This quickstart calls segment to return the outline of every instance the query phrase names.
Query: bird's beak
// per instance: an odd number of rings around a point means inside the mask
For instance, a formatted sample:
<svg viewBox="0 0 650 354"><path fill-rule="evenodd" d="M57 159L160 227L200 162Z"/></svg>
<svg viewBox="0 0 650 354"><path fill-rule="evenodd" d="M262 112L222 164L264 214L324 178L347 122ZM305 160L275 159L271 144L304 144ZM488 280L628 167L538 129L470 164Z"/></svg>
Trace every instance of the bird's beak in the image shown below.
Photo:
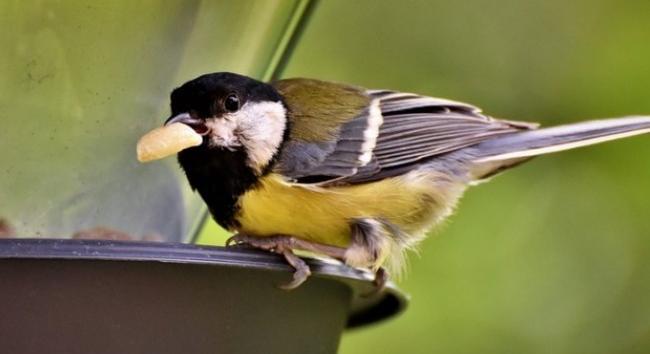
<svg viewBox="0 0 650 354"><path fill-rule="evenodd" d="M175 116L170 117L163 125L167 126L174 123L181 123L187 125L193 129L198 134L203 136L209 134L209 128L205 125L205 121L198 119L194 118L188 113L182 113Z"/></svg>

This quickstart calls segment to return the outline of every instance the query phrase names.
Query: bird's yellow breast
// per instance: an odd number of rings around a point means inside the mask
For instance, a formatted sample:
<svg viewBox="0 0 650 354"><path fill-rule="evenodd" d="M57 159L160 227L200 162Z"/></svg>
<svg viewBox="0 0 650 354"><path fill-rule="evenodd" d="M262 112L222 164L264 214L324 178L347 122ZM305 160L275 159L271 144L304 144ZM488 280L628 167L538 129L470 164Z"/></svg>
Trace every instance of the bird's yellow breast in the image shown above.
<svg viewBox="0 0 650 354"><path fill-rule="evenodd" d="M441 181L449 180L432 172L412 172L407 175L359 185L327 187L313 187L285 182L278 174L267 175L260 180L258 187L245 193L239 200L240 210L237 219L241 226L239 231L258 236L269 236L279 234L291 235L312 241L344 247L349 244L350 236L349 221L354 218L365 217L383 218L402 229L406 234L420 234L435 221L449 212L450 198L455 200L461 189L440 185Z"/></svg>

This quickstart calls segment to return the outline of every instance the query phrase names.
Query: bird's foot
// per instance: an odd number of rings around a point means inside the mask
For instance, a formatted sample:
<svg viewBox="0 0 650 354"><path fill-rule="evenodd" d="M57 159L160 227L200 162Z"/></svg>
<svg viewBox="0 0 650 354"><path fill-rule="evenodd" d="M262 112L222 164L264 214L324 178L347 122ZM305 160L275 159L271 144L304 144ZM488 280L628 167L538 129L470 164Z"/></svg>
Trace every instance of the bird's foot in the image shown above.
<svg viewBox="0 0 650 354"><path fill-rule="evenodd" d="M279 285L280 288L286 290L291 290L296 288L306 281L311 274L311 270L304 260L294 254L292 250L287 248L283 249L280 247L277 249L280 250L285 259L295 270L293 274L293 279L288 283Z"/></svg>
<svg viewBox="0 0 650 354"><path fill-rule="evenodd" d="M374 280L373 281L374 286L375 285L377 293L378 292L380 292L385 289L387 283L389 279L389 275L388 270L387 272L385 268L381 267L376 271Z"/></svg>
<svg viewBox="0 0 650 354"><path fill-rule="evenodd" d="M272 239L275 237L257 237L246 234L241 233L237 233L226 240L225 247L240 246L246 246L250 247L264 250L269 251L274 251L276 244L275 240Z"/></svg>
<svg viewBox="0 0 650 354"><path fill-rule="evenodd" d="M344 261L346 248L339 247L308 241L288 235L281 235L260 237L252 236L246 234L238 233L229 238L226 242L226 246L241 245L247 245L256 248L275 252L275 249L279 246L293 250L299 250L311 252L328 256L339 260Z"/></svg>
<svg viewBox="0 0 650 354"><path fill-rule="evenodd" d="M375 275L373 282L374 288L367 293L362 296L364 297L372 297L380 293L384 290L389 279L389 274L385 268L381 267L376 270Z"/></svg>
<svg viewBox="0 0 650 354"><path fill-rule="evenodd" d="M292 281L286 284L280 285L280 288L288 290L294 289L302 284L311 274L309 266L299 257L292 250L298 250L307 251L328 256L341 261L345 263L346 248L327 245L308 241L291 236L283 235L260 237L251 236L243 233L238 233L229 238L226 242L226 247L235 246L246 246L271 252L283 255L285 259L295 270ZM388 273L384 268L380 267L375 273L375 277L373 281L375 289L366 296L374 295L382 291L385 287L389 277Z"/></svg>
<svg viewBox="0 0 650 354"><path fill-rule="evenodd" d="M272 252L283 255L285 259L295 270L291 283L281 285L280 287L287 290L296 288L304 282L311 274L310 268L302 259L295 255L294 250L301 250L326 255L335 259L344 260L345 252L345 248L337 247L303 240L295 237L283 235L260 237L251 236L246 234L239 233L229 238L226 242L226 246L247 246Z"/></svg>

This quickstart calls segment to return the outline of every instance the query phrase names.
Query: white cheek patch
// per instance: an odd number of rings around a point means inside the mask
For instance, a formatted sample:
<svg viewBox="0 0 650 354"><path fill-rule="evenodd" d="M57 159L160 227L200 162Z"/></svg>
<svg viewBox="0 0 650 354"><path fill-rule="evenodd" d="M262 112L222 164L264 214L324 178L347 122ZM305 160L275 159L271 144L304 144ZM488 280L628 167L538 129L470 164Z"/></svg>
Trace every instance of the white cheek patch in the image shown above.
<svg viewBox="0 0 650 354"><path fill-rule="evenodd" d="M246 149L249 161L248 162L251 167L259 171L268 164L281 145L286 127L286 112L284 106L279 102L255 102L251 103L247 103L237 112L233 114L237 116L236 120L238 121L240 133L240 140Z"/></svg>
<svg viewBox="0 0 650 354"><path fill-rule="evenodd" d="M220 118L214 118L206 120L206 125L210 128L211 144L231 149L243 146L248 156L248 165L259 172L268 164L281 145L286 127L286 112L284 106L279 102L247 102L236 112L227 114Z"/></svg>

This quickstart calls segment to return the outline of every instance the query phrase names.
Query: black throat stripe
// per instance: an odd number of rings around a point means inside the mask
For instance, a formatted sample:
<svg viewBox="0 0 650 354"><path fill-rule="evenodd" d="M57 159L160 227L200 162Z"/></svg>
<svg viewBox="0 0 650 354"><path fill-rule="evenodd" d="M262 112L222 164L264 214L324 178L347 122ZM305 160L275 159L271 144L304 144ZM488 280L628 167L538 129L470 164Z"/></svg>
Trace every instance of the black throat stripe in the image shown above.
<svg viewBox="0 0 650 354"><path fill-rule="evenodd" d="M226 149L208 149L201 147L186 149L178 154L179 163L185 172L191 187L199 193L207 205L211 214L217 223L223 227L230 230L239 226L236 220L236 216L239 211L238 199L247 191L255 187L259 177L254 173L253 169L246 164L247 160L246 153L242 150L231 151Z"/></svg>

